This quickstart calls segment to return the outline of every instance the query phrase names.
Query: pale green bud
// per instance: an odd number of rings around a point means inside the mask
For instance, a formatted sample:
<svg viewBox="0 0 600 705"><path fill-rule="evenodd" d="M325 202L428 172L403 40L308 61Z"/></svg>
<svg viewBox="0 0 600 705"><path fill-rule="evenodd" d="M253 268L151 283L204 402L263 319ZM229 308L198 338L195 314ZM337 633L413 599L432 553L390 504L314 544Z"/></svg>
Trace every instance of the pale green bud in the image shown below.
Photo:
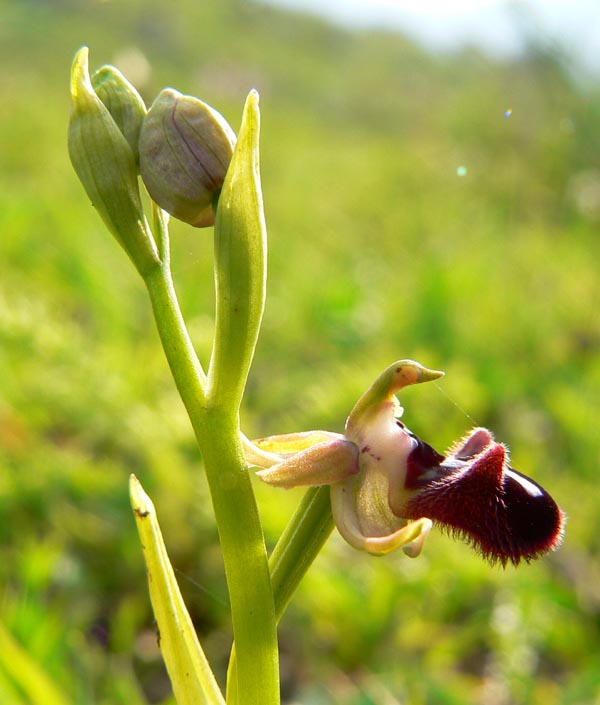
<svg viewBox="0 0 600 705"><path fill-rule="evenodd" d="M88 71L88 50L85 46L76 54L71 75L71 87L72 101L68 137L69 154L74 168L90 199L109 229L125 250L142 276L160 262L155 243L143 211L139 190L136 163L132 149L107 108L94 91Z"/></svg>
<svg viewBox="0 0 600 705"><path fill-rule="evenodd" d="M175 217L197 227L205 227L214 224L216 202L225 178L231 159L236 140L235 134L222 116L205 103L193 97L184 95L172 89L164 89L155 100L143 122L139 144L141 176L152 199L163 209Z"/></svg>
<svg viewBox="0 0 600 705"><path fill-rule="evenodd" d="M97 70L91 78L91 83L96 94L107 108L115 122L126 139L133 152L136 162L139 163L138 145L141 126L147 111L143 100L135 88L114 66L106 65Z"/></svg>

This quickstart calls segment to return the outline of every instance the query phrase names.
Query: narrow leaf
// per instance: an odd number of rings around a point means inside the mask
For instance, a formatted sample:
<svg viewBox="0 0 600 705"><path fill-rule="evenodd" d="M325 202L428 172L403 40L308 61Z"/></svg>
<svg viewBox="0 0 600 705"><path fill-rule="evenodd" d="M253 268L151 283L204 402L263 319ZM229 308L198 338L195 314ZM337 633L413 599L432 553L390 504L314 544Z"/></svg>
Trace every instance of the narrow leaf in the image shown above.
<svg viewBox="0 0 600 705"><path fill-rule="evenodd" d="M152 502L135 476L130 477L130 495L146 564L150 596L160 636L160 646L178 705L226 705L221 692L197 637L190 617L182 597L170 563Z"/></svg>
<svg viewBox="0 0 600 705"><path fill-rule="evenodd" d="M40 665L10 633L4 626L0 624L0 665L10 677L15 684L23 691L30 705L68 705L69 701L55 685Z"/></svg>

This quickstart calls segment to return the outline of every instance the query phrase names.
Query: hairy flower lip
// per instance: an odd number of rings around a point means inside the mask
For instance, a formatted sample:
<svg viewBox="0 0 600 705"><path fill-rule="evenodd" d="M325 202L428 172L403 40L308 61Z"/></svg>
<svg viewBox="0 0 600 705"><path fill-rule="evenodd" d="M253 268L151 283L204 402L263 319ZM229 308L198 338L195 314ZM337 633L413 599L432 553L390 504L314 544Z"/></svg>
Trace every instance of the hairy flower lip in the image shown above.
<svg viewBox="0 0 600 705"><path fill-rule="evenodd" d="M406 495L398 502L398 495L390 498L390 506L396 515L412 519L425 515L457 537L462 538L472 545L488 560L506 565L509 561L516 565L522 560L529 561L558 547L561 543L564 529L564 515L552 498L540 485L508 464L508 452L503 445L494 441L492 435L485 429L475 429L468 437L451 449L448 455L428 469L419 464L424 457L441 457L432 448L419 439L415 452L417 460L407 474Z"/></svg>

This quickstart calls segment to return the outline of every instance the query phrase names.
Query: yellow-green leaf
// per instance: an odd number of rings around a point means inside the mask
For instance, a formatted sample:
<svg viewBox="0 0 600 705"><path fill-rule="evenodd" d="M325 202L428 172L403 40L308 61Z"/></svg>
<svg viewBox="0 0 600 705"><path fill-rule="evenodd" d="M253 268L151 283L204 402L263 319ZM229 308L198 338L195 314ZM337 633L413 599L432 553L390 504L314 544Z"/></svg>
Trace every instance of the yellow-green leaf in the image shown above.
<svg viewBox="0 0 600 705"><path fill-rule="evenodd" d="M146 564L150 596L160 636L160 646L178 705L226 705L223 697L198 639L178 586L166 549L153 504L133 474L130 479L130 495Z"/></svg>

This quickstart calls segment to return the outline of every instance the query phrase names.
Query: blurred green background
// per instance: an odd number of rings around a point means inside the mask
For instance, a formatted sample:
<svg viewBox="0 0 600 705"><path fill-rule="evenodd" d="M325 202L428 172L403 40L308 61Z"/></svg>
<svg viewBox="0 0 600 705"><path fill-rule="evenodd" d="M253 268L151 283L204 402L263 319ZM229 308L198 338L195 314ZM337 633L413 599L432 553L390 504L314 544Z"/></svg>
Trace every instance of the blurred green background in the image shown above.
<svg viewBox="0 0 600 705"><path fill-rule="evenodd" d="M600 704L600 497L598 493L600 393L600 90L533 35L522 59L494 61L473 50L442 56L431 54L398 34L349 31L242 0L4 1L0 6L3 106L0 119L0 703L51 703L42 672L72 705L170 703L147 595L143 563L127 494L128 473L136 472L155 501L172 560L198 630L222 678L230 641L226 586L200 458L161 351L142 284L92 208L70 166L66 149L69 67L80 45L90 45L92 68L113 62L137 85L148 104L165 84L199 96L219 109L237 130L244 98L251 86L261 91L263 186L270 241L268 300L264 326L243 410L243 428L251 437L319 427L339 431L352 404L382 368L404 356L448 372L442 382L408 389L401 397L408 426L441 451L475 424L488 426L511 447L513 464L548 488L570 517L561 551L519 569L490 567L468 548L435 531L417 561L396 553L380 560L354 551L334 534L281 623L282 689L287 705ZM211 233L173 224L173 259L181 302L198 351L207 362L213 315ZM273 544L301 496L256 485L269 546ZM47 695L36 700L36 683Z"/></svg>

